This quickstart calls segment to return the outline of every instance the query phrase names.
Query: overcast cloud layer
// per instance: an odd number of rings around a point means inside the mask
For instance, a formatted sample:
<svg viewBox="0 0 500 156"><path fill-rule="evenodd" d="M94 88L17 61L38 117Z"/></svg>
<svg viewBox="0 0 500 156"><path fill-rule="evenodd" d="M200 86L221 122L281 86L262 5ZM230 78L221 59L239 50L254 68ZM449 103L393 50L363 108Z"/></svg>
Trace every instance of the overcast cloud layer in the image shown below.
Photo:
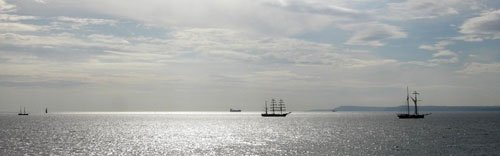
<svg viewBox="0 0 500 156"><path fill-rule="evenodd" d="M403 104L406 86L421 92L422 105L500 105L500 45L500 2L494 1L453 0L439 1L424 0L390 1L364 0L357 1L345 0L326 1L306 0L219 0L215 1L199 0L154 0L138 1L126 0L86 1L48 0L26 0L22 1L0 0L0 111L5 112L15 112L21 104L36 113L46 106L55 111L225 111L231 108L238 108L251 111L261 111L265 99L283 98L291 110L328 109L343 105L384 106L397 106Z"/></svg>

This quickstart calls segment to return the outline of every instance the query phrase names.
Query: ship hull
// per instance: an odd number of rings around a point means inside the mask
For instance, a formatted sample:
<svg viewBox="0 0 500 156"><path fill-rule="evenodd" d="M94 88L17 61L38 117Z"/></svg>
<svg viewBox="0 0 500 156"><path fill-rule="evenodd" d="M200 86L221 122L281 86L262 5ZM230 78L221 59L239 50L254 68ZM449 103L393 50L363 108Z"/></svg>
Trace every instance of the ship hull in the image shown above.
<svg viewBox="0 0 500 156"><path fill-rule="evenodd" d="M28 114L20 113L17 115L30 115Z"/></svg>
<svg viewBox="0 0 500 156"><path fill-rule="evenodd" d="M285 117L290 113L285 113L287 114L261 114L263 118L264 117Z"/></svg>
<svg viewBox="0 0 500 156"><path fill-rule="evenodd" d="M424 118L425 115L421 114L397 114L398 118L401 119L415 119Z"/></svg>

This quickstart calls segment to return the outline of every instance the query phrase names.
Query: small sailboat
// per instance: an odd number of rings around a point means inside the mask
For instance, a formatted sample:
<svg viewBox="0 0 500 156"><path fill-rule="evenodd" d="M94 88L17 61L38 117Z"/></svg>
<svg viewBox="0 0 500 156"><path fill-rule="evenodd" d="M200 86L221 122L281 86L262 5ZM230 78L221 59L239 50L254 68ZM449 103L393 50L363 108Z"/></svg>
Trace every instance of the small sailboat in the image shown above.
<svg viewBox="0 0 500 156"><path fill-rule="evenodd" d="M397 114L398 118L401 119L411 119L420 118L424 118L424 116L429 115L431 114L419 114L418 112L418 108L417 104L419 100L418 101L418 97L419 93L415 91L412 94L415 96L413 97L410 96L408 86L407 88L407 96L406 100L407 108L407 113L401 113ZM411 99L414 103L414 114L410 114L410 104L409 100Z"/></svg>
<svg viewBox="0 0 500 156"><path fill-rule="evenodd" d="M21 110L21 106L20 108L20 113L19 111L18 115L29 115L27 112L26 114L25 107L22 112Z"/></svg>
<svg viewBox="0 0 500 156"><path fill-rule="evenodd" d="M49 113L48 112L48 108L45 109L45 114Z"/></svg>
<svg viewBox="0 0 500 156"><path fill-rule="evenodd" d="M277 100L273 99L271 99L270 113L268 110L267 101L265 101L265 113L261 113L262 117L285 117L289 114L292 112L288 112L282 113L287 110L286 109L284 102L282 99L279 99L279 103L277 103Z"/></svg>

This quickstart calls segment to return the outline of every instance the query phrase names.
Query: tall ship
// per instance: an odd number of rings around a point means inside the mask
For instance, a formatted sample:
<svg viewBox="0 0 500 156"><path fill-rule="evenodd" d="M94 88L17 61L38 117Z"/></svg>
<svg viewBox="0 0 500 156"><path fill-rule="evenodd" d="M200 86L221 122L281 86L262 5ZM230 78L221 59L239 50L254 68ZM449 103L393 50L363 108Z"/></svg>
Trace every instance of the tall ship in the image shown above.
<svg viewBox="0 0 500 156"><path fill-rule="evenodd" d="M25 107L22 112L21 108L20 106L20 110L18 114L19 115L29 115L27 112L26 114Z"/></svg>
<svg viewBox="0 0 500 156"><path fill-rule="evenodd" d="M269 107L268 106L267 101L265 101L265 113L261 113L262 117L285 117L292 112L286 112L286 109L284 101L281 99L277 100L275 99L271 99L271 103Z"/></svg>
<svg viewBox="0 0 500 156"><path fill-rule="evenodd" d="M430 115L430 113L428 114L419 114L418 111L418 107L417 105L418 101L422 101L420 100L418 100L418 95L420 94L416 91L415 90L412 94L415 96L410 96L409 90L407 86L407 98L406 96L407 112L405 113L398 113L397 115L399 119L412 119L423 118L427 115ZM414 105L414 114L410 114L410 99L413 101Z"/></svg>

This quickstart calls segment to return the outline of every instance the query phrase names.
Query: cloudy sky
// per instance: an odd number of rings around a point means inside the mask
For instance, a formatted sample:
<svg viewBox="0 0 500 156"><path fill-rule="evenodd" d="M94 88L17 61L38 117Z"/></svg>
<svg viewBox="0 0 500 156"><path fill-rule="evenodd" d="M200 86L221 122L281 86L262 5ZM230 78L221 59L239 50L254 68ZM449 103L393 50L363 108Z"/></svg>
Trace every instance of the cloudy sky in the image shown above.
<svg viewBox="0 0 500 156"><path fill-rule="evenodd" d="M500 1L496 0L353 0L132 0L0 0L0 112L14 112L22 105L35 112L46 106L55 111L227 111L230 107L256 111L262 110L264 100L275 97L284 99L290 110L324 109L344 105L383 106L395 106L403 104L406 86L421 92L422 105L500 105Z"/></svg>

